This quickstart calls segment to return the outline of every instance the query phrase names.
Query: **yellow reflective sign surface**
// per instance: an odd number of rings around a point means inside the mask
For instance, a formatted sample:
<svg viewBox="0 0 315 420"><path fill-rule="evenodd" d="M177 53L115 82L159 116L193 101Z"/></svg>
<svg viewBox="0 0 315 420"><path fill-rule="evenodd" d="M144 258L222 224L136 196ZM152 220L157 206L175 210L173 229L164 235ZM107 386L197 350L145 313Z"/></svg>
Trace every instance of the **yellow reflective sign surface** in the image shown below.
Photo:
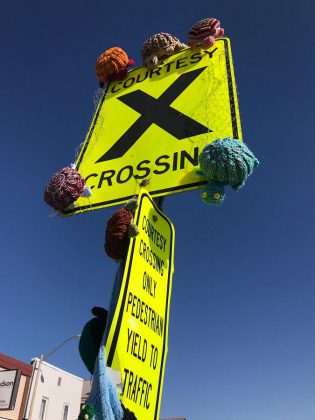
<svg viewBox="0 0 315 420"><path fill-rule="evenodd" d="M90 198L79 198L76 208L65 212L69 214L96 209L124 202L139 192L141 182L145 180L150 182L146 187L152 196L159 196L196 188L205 183L205 179L198 174L198 157L205 145L218 138L231 137L241 139L241 130L230 43L227 38L217 39L214 46L208 50L198 49L187 49L166 59L157 69L151 70L141 67L129 72L125 80L111 82L102 96L85 142L76 162L77 169L86 180L87 185L91 187L93 194Z"/></svg>
<svg viewBox="0 0 315 420"><path fill-rule="evenodd" d="M139 235L131 240L118 301L106 344L107 364L115 370L121 372L123 388L120 397L124 405L135 414L137 419L154 420L159 419L165 365L168 347L167 341L168 333L169 311L172 283L175 235L173 225L169 220L156 206L147 192L141 189L138 208L134 218L139 230Z"/></svg>

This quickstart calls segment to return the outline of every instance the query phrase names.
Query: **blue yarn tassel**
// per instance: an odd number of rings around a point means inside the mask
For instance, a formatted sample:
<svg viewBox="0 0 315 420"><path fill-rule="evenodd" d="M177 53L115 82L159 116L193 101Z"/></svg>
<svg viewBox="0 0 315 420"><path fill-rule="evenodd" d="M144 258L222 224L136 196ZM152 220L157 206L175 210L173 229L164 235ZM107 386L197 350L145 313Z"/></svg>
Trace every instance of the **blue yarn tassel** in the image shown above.
<svg viewBox="0 0 315 420"><path fill-rule="evenodd" d="M105 344L114 315L120 291L124 270L124 262L121 262L116 273L115 280L113 287L107 323L95 365L92 387L87 403L92 403L95 415L90 420L122 420L124 416L123 409L115 388L107 374L106 369L106 363Z"/></svg>

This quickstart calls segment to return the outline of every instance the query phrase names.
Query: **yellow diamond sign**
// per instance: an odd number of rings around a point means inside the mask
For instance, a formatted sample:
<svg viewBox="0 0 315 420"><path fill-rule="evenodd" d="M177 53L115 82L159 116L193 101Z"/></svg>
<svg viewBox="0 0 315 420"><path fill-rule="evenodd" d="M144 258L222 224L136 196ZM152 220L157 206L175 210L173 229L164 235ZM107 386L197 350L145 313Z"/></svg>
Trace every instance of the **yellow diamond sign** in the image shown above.
<svg viewBox="0 0 315 420"><path fill-rule="evenodd" d="M129 72L125 80L111 82L101 98L86 139L76 163L76 167L92 190L92 196L88 198L80 198L75 208L65 212L67 214L82 212L118 204L126 201L139 192L141 183L145 183L147 189L151 196L155 197L197 188L206 182L198 173L198 157L204 146L218 138L231 137L241 139L241 129L230 44L228 38L220 38L211 49L186 49L166 59L164 63L155 69L138 68Z"/></svg>

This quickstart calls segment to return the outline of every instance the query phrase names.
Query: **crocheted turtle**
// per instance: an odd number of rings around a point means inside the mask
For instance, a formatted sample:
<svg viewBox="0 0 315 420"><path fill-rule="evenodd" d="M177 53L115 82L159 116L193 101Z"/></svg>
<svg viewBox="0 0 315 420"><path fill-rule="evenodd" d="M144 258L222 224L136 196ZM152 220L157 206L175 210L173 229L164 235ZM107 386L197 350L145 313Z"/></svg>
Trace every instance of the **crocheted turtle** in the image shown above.
<svg viewBox="0 0 315 420"><path fill-rule="evenodd" d="M95 414L95 410L93 405L94 404L88 403L84 405L83 405L80 412L78 419L79 420L93 420ZM137 419L134 413L128 409L122 404L123 414L123 419L121 420L137 420Z"/></svg>
<svg viewBox="0 0 315 420"><path fill-rule="evenodd" d="M112 258L116 260L122 260L126 258L128 250L130 237L136 236L139 233L137 225L133 224L133 218L134 212L137 206L137 198L135 197L125 204L126 205L114 213L107 223L105 238L104 248L107 255Z"/></svg>
<svg viewBox="0 0 315 420"><path fill-rule="evenodd" d="M187 45L182 43L178 38L168 33L162 32L154 35L145 41L142 47L141 53L143 60L143 65L149 68L153 68L156 67L163 62L163 58L169 56L186 48L187 48Z"/></svg>
<svg viewBox="0 0 315 420"><path fill-rule="evenodd" d="M71 206L73 206L75 202L80 196L89 197L92 193L90 188L85 185L85 181L81 175L72 166L63 168L53 175L45 189L44 194L44 199L47 204L57 211L61 211L66 209Z"/></svg>
<svg viewBox="0 0 315 420"><path fill-rule="evenodd" d="M107 50L101 54L96 63L96 73L99 80L100 87L103 87L107 80L121 80L125 78L127 74L127 68L135 64L134 60L128 58L126 52L122 49L118 47L114 47L108 50Z"/></svg>
<svg viewBox="0 0 315 420"><path fill-rule="evenodd" d="M255 167L259 166L259 161L245 144L239 140L228 138L218 139L207 145L200 154L199 159L201 173L208 179L208 184L201 189L201 196L204 203L218 205L224 200L225 196L224 185L230 185L235 191L243 187L247 179L252 173Z"/></svg>
<svg viewBox="0 0 315 420"><path fill-rule="evenodd" d="M108 313L106 309L99 307L93 307L91 311L94 317L86 323L84 327L80 336L79 347L79 351L81 358L89 372L93 375L96 358L101 344L103 335L105 330Z"/></svg>
<svg viewBox="0 0 315 420"><path fill-rule="evenodd" d="M192 27L189 32L188 36L189 42L189 46L193 49L200 45L202 48L207 49L213 46L216 38L224 36L224 29L220 25L220 21L214 18L207 18L199 21L194 25Z"/></svg>

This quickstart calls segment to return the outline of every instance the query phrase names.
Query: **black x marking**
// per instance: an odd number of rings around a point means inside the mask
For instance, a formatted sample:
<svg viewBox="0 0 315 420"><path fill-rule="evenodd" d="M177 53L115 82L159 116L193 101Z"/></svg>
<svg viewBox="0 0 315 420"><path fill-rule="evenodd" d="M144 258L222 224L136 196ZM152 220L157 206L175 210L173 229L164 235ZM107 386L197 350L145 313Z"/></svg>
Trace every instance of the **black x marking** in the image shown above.
<svg viewBox="0 0 315 420"><path fill-rule="evenodd" d="M165 92L157 99L140 90L137 90L121 96L117 99L127 105L141 114L141 115L134 123L118 140L109 150L96 161L97 163L122 157L135 143L144 132L154 123L172 135L179 140L213 131L189 117L176 110L170 106L179 95L207 68L203 67L181 75L173 84L169 86Z"/></svg>

